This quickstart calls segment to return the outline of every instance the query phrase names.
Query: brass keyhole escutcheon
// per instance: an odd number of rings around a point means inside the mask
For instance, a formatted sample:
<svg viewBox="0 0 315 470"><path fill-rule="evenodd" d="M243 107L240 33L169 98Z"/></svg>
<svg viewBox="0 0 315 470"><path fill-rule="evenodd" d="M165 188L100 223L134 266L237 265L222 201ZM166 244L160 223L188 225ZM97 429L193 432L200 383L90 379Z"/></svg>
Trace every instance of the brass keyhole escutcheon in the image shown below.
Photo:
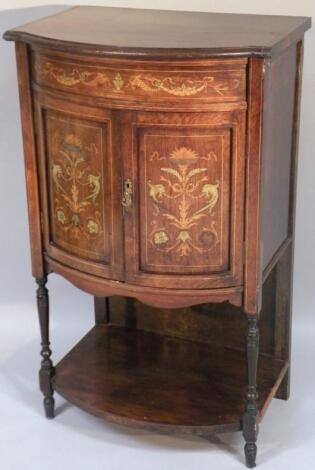
<svg viewBox="0 0 315 470"><path fill-rule="evenodd" d="M122 204L124 208L128 209L132 207L132 199L133 189L132 182L130 179L126 179L124 182L123 187L123 191Z"/></svg>

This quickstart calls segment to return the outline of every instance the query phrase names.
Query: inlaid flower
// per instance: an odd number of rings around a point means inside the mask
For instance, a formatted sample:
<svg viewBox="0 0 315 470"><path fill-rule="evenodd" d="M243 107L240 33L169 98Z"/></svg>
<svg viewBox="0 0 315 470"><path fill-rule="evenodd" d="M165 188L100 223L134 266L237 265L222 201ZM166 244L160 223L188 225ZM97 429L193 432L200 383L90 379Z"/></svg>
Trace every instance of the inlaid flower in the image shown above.
<svg viewBox="0 0 315 470"><path fill-rule="evenodd" d="M89 220L88 225L87 223L87 228L90 234L98 234L99 228L98 224L94 221L93 220Z"/></svg>
<svg viewBox="0 0 315 470"><path fill-rule="evenodd" d="M159 184L153 185L149 180L148 184L149 184L150 191L149 189L149 194L155 202L159 202L158 199L162 197L166 192L165 187L164 188L163 184Z"/></svg>
<svg viewBox="0 0 315 470"><path fill-rule="evenodd" d="M154 234L154 243L158 245L167 243L169 239L167 233L164 231L159 231Z"/></svg>
<svg viewBox="0 0 315 470"><path fill-rule="evenodd" d="M63 225L67 222L66 216L63 211L59 209L58 211L57 209L57 218L58 222L59 222Z"/></svg>

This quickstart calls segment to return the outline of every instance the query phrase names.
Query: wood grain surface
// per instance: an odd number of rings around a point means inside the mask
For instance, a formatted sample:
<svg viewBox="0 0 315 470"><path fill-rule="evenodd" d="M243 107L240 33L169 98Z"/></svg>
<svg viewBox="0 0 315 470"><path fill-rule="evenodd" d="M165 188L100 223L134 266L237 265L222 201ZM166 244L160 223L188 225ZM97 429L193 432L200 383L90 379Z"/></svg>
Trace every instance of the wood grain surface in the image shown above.
<svg viewBox="0 0 315 470"><path fill-rule="evenodd" d="M6 32L4 37L9 40L21 40L65 50L70 48L99 55L162 57L201 57L219 55L244 55L269 56L278 52L301 36L310 26L311 18L299 17L229 14L198 12L191 12L79 6Z"/></svg>
<svg viewBox="0 0 315 470"><path fill-rule="evenodd" d="M98 325L56 366L56 374L53 380L54 388L62 395L72 402L93 414L121 424L130 424L173 432L187 432L207 430L228 430L240 428L240 417L244 408L244 403L246 376L246 363L244 354L238 351L215 347L191 341L185 341L159 335L110 326ZM264 413L279 384L279 378L286 371L286 364L267 356L260 356L258 384L260 413Z"/></svg>

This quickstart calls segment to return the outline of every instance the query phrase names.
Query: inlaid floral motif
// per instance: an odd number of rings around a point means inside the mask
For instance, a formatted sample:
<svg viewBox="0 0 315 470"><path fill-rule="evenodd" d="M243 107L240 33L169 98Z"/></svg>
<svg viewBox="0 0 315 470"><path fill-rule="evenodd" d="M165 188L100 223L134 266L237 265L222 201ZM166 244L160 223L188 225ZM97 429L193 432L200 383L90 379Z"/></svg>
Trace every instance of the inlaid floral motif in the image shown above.
<svg viewBox="0 0 315 470"><path fill-rule="evenodd" d="M52 162L51 167L51 175L55 190L55 198L54 202L55 210L55 221L64 232L71 232L76 239L82 234L88 239L93 239L98 237L101 232L100 214L97 209L97 202L101 187L101 175L92 173L88 164L89 156L97 153L97 149L93 143L87 146L83 145L79 137L73 134L67 134L64 139L58 155Z"/></svg>
<svg viewBox="0 0 315 470"><path fill-rule="evenodd" d="M59 63L51 61L39 62L34 64L37 73L40 77L54 82L68 88L74 88L82 85L94 89L95 94L114 93L134 94L135 91L150 95L155 94L171 95L177 97L193 97L206 96L210 93L219 96L224 96L235 93L239 89L242 84L242 78L238 75L230 77L222 78L215 75L205 75L205 73L200 73L195 76L188 77L178 72L167 75L164 73L145 71L134 72L126 71L117 71L113 69L89 67L90 68L78 65L71 65L63 67Z"/></svg>
<svg viewBox="0 0 315 470"><path fill-rule="evenodd" d="M161 78L149 75L145 76L137 75L130 80L131 87L135 89L139 88L144 91L149 92L164 92L168 94L180 97L187 97L197 95L207 90L210 86L218 95L222 95L232 89L238 88L240 81L236 79L233 80L232 84L223 83L215 80L215 77L209 76L194 80L190 79L176 78L169 77Z"/></svg>
<svg viewBox="0 0 315 470"><path fill-rule="evenodd" d="M52 79L60 84L68 87L72 87L79 84L83 84L92 87L99 86L103 86L109 83L109 78L106 73L98 72L92 72L75 67L70 70L67 70L61 67L56 66L51 62L46 62L43 69L39 68L39 72L44 76Z"/></svg>
<svg viewBox="0 0 315 470"><path fill-rule="evenodd" d="M166 253L176 251L180 257L186 257L193 251L203 254L213 249L219 241L216 226L216 222L213 216L214 210L219 198L219 182L209 182L208 168L201 166L202 160L218 159L213 151L202 157L191 148L182 147L176 149L167 157L155 152L151 155L150 160L166 160L173 165L160 168L161 174L158 181L148 181L148 193L154 207L155 212L152 224L154 228L150 235L150 242L157 249ZM167 200L178 201L170 206L166 204ZM174 238L174 228L177 230ZM199 200L199 204L195 204Z"/></svg>

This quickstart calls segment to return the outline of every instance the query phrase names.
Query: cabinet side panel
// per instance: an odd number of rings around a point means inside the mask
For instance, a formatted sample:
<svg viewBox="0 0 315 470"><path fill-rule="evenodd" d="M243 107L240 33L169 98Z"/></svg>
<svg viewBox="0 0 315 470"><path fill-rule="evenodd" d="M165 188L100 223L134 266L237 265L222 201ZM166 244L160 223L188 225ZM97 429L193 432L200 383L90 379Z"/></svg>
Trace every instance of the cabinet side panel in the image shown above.
<svg viewBox="0 0 315 470"><path fill-rule="evenodd" d="M292 137L295 91L296 67L296 45L289 49L267 66L265 78L265 98L263 124L263 144L262 177L263 190L262 195L262 225L263 247L263 269L267 266L273 256L290 234L289 225L289 209L291 170Z"/></svg>
<svg viewBox="0 0 315 470"><path fill-rule="evenodd" d="M294 236L295 214L297 167L300 115L300 108L302 85L303 53L303 39L297 45L297 62L295 92L294 120L293 124L292 147L292 160L289 215L289 229L292 236L292 242L277 264L275 269L277 278L276 315L275 332L275 349L277 357L289 362L289 369L277 393L277 397L283 399L288 399L290 394L291 346L292 303L293 264L294 258Z"/></svg>
<svg viewBox="0 0 315 470"><path fill-rule="evenodd" d="M41 224L40 219L40 211L37 164L36 159L36 152L31 92L30 85L30 78L28 52L28 48L27 44L16 42L16 56L18 80L20 102L21 120L23 139L27 196L31 252L32 266L32 273L34 277L42 277L44 274L44 270L42 254Z"/></svg>

